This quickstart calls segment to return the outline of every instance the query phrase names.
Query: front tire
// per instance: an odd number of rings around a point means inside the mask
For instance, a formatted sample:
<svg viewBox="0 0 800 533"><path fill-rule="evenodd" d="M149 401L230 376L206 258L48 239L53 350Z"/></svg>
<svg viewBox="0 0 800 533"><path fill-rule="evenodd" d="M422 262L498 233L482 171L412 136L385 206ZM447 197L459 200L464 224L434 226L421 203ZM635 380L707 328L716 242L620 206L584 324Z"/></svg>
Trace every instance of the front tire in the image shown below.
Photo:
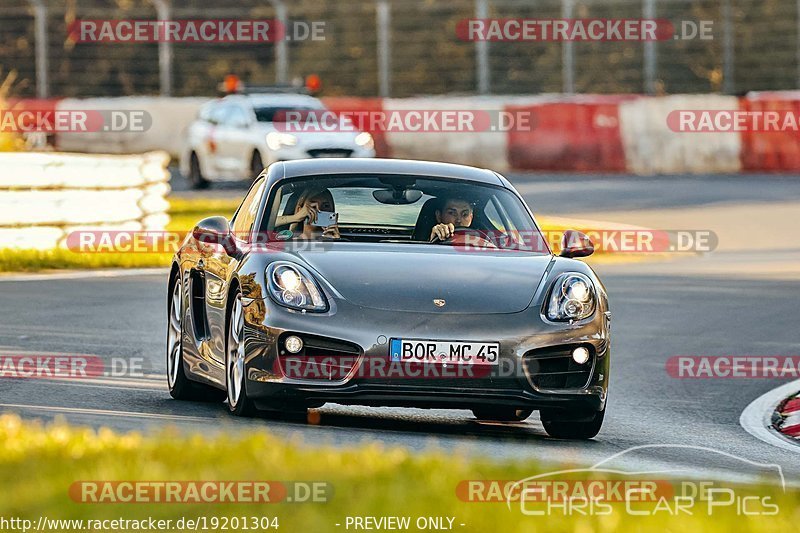
<svg viewBox="0 0 800 533"><path fill-rule="evenodd" d="M604 420L605 408L601 411L576 415L554 414L543 410L540 414L541 421L547 434L555 438L575 440L586 440L595 437L599 432L602 426Z"/></svg>
<svg viewBox="0 0 800 533"><path fill-rule="evenodd" d="M224 391L189 380L185 373L183 357L183 292L180 274L177 274L171 282L168 304L167 354L167 377L169 392L172 397L177 400L218 402L224 400Z"/></svg>
<svg viewBox="0 0 800 533"><path fill-rule="evenodd" d="M195 152L192 152L190 159L190 164L188 180L192 188L197 190L206 189L209 187L210 183L203 175L198 156Z"/></svg>
<svg viewBox="0 0 800 533"><path fill-rule="evenodd" d="M264 169L263 161L259 151L255 150L253 153L251 160L251 176L254 180L259 176Z"/></svg>
<svg viewBox="0 0 800 533"><path fill-rule="evenodd" d="M237 288L230 302L228 317L228 326L226 330L226 358L225 362L226 374L226 387L229 411L235 416L248 417L254 415L257 411L253 402L247 395L246 386L246 370L244 332L244 317L241 291Z"/></svg>

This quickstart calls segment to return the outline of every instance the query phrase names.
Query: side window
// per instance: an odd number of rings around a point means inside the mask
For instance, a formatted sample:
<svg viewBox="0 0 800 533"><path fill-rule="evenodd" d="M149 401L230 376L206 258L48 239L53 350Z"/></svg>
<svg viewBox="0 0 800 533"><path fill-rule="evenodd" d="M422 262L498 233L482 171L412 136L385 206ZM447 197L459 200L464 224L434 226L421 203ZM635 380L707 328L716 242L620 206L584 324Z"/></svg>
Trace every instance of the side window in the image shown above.
<svg viewBox="0 0 800 533"><path fill-rule="evenodd" d="M292 197L292 194L284 194L281 198L280 205L278 211L279 214L286 215L288 215L291 214L286 212L287 206L291 197Z"/></svg>
<svg viewBox="0 0 800 533"><path fill-rule="evenodd" d="M501 230L501 231L505 229L500 215L497 210L496 207L492 201L487 203L485 208L484 213L489 221L494 227L494 229Z"/></svg>
<svg viewBox="0 0 800 533"><path fill-rule="evenodd" d="M199 115L199 119L207 122L211 122L211 116L213 112L217 107L214 103L210 103L203 106L200 111Z"/></svg>
<svg viewBox="0 0 800 533"><path fill-rule="evenodd" d="M257 217L261 197L266 181L265 179L261 179L258 184L252 187L239 208L235 216L231 226L235 236L241 240L247 240Z"/></svg>
<svg viewBox="0 0 800 533"><path fill-rule="evenodd" d="M230 114L231 106L225 103L214 106L209 113L209 120L212 124L221 125L226 125L230 118Z"/></svg>
<svg viewBox="0 0 800 533"><path fill-rule="evenodd" d="M228 118L228 125L235 127L245 127L249 124L250 120L247 113L244 108L239 105L231 105L230 108L230 112Z"/></svg>
<svg viewBox="0 0 800 533"><path fill-rule="evenodd" d="M513 221L509 218L508 214L500 200L495 195L487 204L485 208L484 213L489 221L494 227L497 230L504 232L513 232L517 231Z"/></svg>

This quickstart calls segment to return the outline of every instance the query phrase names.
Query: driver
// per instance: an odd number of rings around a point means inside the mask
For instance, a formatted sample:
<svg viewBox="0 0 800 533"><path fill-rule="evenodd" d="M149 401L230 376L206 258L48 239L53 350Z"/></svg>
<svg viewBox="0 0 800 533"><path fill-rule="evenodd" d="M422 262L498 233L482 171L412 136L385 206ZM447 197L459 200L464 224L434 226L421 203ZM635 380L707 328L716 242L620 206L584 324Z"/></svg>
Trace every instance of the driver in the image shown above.
<svg viewBox="0 0 800 533"><path fill-rule="evenodd" d="M430 242L437 238L442 241L452 237L457 227L470 227L473 221L473 217L474 213L472 204L465 199L454 197L444 199L441 205L441 208L436 210L435 214L437 223L432 229L430 237Z"/></svg>

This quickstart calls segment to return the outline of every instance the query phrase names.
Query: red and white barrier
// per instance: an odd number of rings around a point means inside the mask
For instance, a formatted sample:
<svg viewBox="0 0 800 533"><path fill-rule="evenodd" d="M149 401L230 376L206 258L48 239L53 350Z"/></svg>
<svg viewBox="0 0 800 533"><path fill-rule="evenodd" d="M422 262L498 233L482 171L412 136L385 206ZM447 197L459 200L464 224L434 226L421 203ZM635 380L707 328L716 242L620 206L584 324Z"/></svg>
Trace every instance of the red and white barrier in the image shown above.
<svg viewBox="0 0 800 533"><path fill-rule="evenodd" d="M800 170L800 132L793 130L772 132L756 131L694 132L677 130L668 122L677 110L744 112L781 111L800 116L800 92L775 92L771 93L752 93L742 98L717 95L678 95L659 97L631 95L550 95L473 97L439 96L398 99L343 97L327 97L322 100L334 111L395 114L423 111L464 111L496 117L500 113L530 115L530 128L484 129L477 131L399 131L395 129L363 128L375 137L377 156L448 161L502 170L612 172L640 174L761 172L792 172ZM204 99L190 98L134 98L60 100L56 109L145 110L152 118L152 127L145 133L117 132L71 133L56 135L60 149L86 152L129 153L163 149L177 155L184 129L195 117L197 109Z"/></svg>
<svg viewBox="0 0 800 533"><path fill-rule="evenodd" d="M498 169L507 168L508 134L491 130L492 125L497 125L499 115L505 108L508 98L500 97L420 97L401 99L387 99L384 104L385 110L401 114L417 111L429 112L434 111L451 112L451 116L461 115L471 119L472 126L465 128L457 128L446 131L427 131L417 134L404 131L392 131L387 136L392 152L398 158L456 162L467 162L475 166Z"/></svg>
<svg viewBox="0 0 800 533"><path fill-rule="evenodd" d="M0 178L0 248L52 249L65 244L66 238L72 231L87 229L122 230L163 230L169 222L167 195L170 191L167 167L169 156L163 152L154 152L137 155L91 155L55 153L0 153L0 164L4 170Z"/></svg>
<svg viewBox="0 0 800 533"><path fill-rule="evenodd" d="M677 95L662 97L645 97L619 103L620 132L626 161L622 170L632 173L644 175L674 173L733 173L741 170L740 156L742 145L740 134L731 132L701 132L673 131L668 125L668 117L672 112L691 110L712 111L716 110L733 111L738 110L738 98L730 96L710 95Z"/></svg>
<svg viewBox="0 0 800 533"><path fill-rule="evenodd" d="M794 131L781 131L779 132L746 132L742 134L742 145L741 160L743 170L752 171L787 172L800 170L800 132ZM748 111L770 111L791 112L796 116L800 116L800 92L752 93L741 99L741 109Z"/></svg>
<svg viewBox="0 0 800 533"><path fill-rule="evenodd" d="M128 97L121 98L98 98L76 99L72 98L60 100L56 106L59 111L89 111L105 112L114 111L128 113L145 112L147 116L145 123L153 121L144 131L136 131L136 127L129 131L100 131L58 133L57 138L57 149L64 151L73 151L103 154L135 154L153 151L165 151L174 157L178 157L183 149L187 127L197 118L200 107L210 99L206 98L129 97Z"/></svg>
<svg viewBox="0 0 800 533"><path fill-rule="evenodd" d="M383 106L384 98L336 97L323 98L324 104L332 111L336 113L359 111L374 113L383 111ZM376 156L385 158L392 157L391 150L384 131L379 128L374 128L368 127L363 129L373 136L375 143Z"/></svg>
<svg viewBox="0 0 800 533"><path fill-rule="evenodd" d="M625 153L620 133L620 123L618 109L620 103L633 97L627 96L581 96L558 102L550 102L531 105L511 105L506 107L507 111L516 115L523 113L531 113L531 129L512 129L508 134L507 167L522 169L579 171L601 171L620 172L625 170Z"/></svg>

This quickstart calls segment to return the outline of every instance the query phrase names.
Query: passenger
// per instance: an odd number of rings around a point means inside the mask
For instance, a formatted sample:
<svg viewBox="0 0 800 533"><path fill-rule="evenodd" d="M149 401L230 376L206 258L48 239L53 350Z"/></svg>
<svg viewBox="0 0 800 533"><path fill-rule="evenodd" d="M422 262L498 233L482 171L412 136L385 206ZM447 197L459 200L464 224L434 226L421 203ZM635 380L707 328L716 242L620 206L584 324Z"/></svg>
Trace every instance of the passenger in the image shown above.
<svg viewBox="0 0 800 533"><path fill-rule="evenodd" d="M308 240L318 240L324 238L341 239L337 223L325 228L313 225L320 211L329 212L335 212L335 205L332 193L327 189L308 189L301 193L296 205L293 215L280 216L276 222L277 226L291 224L289 229L296 233L300 233L299 237Z"/></svg>

